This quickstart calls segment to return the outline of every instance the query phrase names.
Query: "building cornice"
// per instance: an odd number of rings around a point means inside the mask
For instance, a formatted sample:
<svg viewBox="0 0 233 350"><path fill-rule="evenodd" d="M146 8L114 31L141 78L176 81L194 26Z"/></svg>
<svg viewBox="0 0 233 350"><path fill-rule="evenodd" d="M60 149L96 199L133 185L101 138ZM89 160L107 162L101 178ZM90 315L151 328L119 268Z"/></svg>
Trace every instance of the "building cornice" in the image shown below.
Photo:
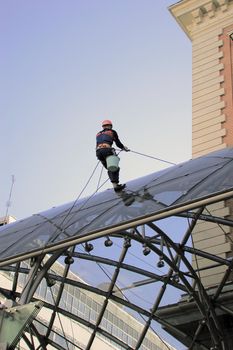
<svg viewBox="0 0 233 350"><path fill-rule="evenodd" d="M227 11L229 7L233 2L233 0L182 0L168 8L171 13L181 27L192 41L192 29L197 25L203 22L207 18L211 18L216 17L218 13L221 13Z"/></svg>

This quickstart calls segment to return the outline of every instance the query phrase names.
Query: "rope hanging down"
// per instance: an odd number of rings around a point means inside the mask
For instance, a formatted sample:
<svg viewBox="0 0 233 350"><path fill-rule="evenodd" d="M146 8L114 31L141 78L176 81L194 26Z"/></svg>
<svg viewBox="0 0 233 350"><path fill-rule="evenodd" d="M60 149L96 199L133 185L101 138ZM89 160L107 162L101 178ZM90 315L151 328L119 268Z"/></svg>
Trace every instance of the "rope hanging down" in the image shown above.
<svg viewBox="0 0 233 350"><path fill-rule="evenodd" d="M88 185L95 173L100 162L97 162L97 164L91 174L84 187L81 191L78 196L75 200L67 213L64 218L61 224L61 227L70 213L71 213L77 202ZM145 154L141 153L136 151L130 150L130 152L140 155L163 162L168 164L175 165L177 164L175 163L161 159L162 158L155 157ZM86 202L90 200L98 191L108 180L107 180L102 184L100 186L100 181L102 176L102 172L103 168L102 169L99 178L96 191L91 195L90 195L80 209L86 204ZM118 152L119 150L118 156L120 152L121 153L122 150L121 149L117 149ZM70 223L70 220L67 221L66 226L66 228L69 221Z"/></svg>
<svg viewBox="0 0 233 350"><path fill-rule="evenodd" d="M74 202L72 206L66 216L68 216L76 204L78 200L88 185L90 181L94 175L98 166L100 162L97 162L97 164L91 174L86 184ZM161 159L162 158L155 157L145 154L141 153L136 151L130 150L130 152L140 155L160 161L168 164L175 165L177 164L175 163ZM98 190L109 180L107 180L101 185L100 186L100 182L102 175L103 167L102 169L99 178L96 191L88 198L87 197L87 201L95 194L99 191ZM121 149L117 149L119 155L122 151ZM63 221L65 221L66 217L65 217Z"/></svg>

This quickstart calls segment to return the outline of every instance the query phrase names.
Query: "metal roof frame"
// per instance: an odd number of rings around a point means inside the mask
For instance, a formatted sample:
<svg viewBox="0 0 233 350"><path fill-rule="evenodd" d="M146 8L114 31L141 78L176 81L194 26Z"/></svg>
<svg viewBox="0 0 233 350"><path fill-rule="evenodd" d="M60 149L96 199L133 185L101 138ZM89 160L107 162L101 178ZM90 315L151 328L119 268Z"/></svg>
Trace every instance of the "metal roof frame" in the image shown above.
<svg viewBox="0 0 233 350"><path fill-rule="evenodd" d="M15 301L24 304L36 299L36 290L43 280L60 284L52 303L44 302L46 308L53 311L45 327L46 333L41 335L34 322L31 331L33 336L37 337L42 345L37 348L25 334L25 341L31 349L43 349L46 344L51 344L58 349L66 349L49 338L54 330L54 320L60 313L89 328L91 337L83 349L90 350L97 335L103 335L123 348L135 350L140 349L148 331L155 321L159 323L175 337L192 349L198 346L202 349L210 348L200 340L204 329L208 336L208 343L214 349L226 350L228 346L224 339L224 330L219 319L219 309L232 316L233 311L222 302L222 294L230 282L229 277L233 267L233 260L220 257L192 246L192 232L199 221L211 222L219 227L233 227L233 219L212 215L208 208L212 204L233 198L233 149L227 149L185 163L161 172L139 181L128 185L126 191L119 196L108 190L88 202L88 198L74 204L48 211L0 229L0 241L12 232L19 233L24 238L22 224L26 232L32 232L32 221L36 219L35 230L42 225L49 229L54 228L47 243L27 251L15 250L15 254L6 256L6 248L0 251L0 270L13 273L12 290L0 288L0 292ZM102 322L110 301L138 313L143 319L141 332L133 347L104 329ZM163 298L168 288L173 288L186 295L188 302L195 306L195 311L199 318L193 336L176 327L164 317L165 310ZM94 323L70 312L60 305L65 286L69 285L103 297L103 304ZM71 266L75 261L83 261L97 265L110 266L112 271L107 290L70 278L69 274ZM224 266L225 271L217 288L212 294L203 286L200 274L205 268L192 268L190 256L207 258L212 264L208 268ZM151 253L161 265L166 265L166 272L161 274L133 264L128 257L133 245L141 246L145 257ZM160 284L152 304L147 308L138 305L133 299L117 296L119 289L122 295L129 291ZM101 254L94 254L90 251L81 252L76 249L86 243L94 245L105 237L120 243L121 249L118 258L105 256L105 250L112 248L106 246ZM161 220L172 217L188 219L188 223L177 241L170 237L170 233L160 226ZM190 177L191 185L188 192L179 192L175 200L167 204L158 200L160 194L158 186L162 186L166 198L169 191L176 196L175 189L171 185L182 187L181 181ZM122 271L141 278L122 288L118 287L119 277ZM80 213L82 209L86 214L91 211L91 220L77 231L75 215L84 220ZM55 262L62 258L66 261L61 275L54 274L51 270ZM27 282L21 293L17 291L18 277L23 274L27 275ZM115 222L114 218L107 224L109 218L104 214L109 210L114 217L114 209L119 214L127 217ZM31 258L31 266L23 267L22 262ZM178 175L174 182L171 174L177 171ZM215 180L226 172L222 182ZM209 171L202 164L207 164L210 160ZM207 194L203 183L210 189ZM95 205L99 214L95 217ZM70 208L76 210L75 214L71 213ZM66 340L67 344L72 344L72 340ZM199 166L203 173L199 175ZM101 212L101 202L104 206ZM54 288L51 282L50 290ZM89 225L89 232L85 231ZM78 349L83 348L77 344ZM74 232L70 233L74 226Z"/></svg>

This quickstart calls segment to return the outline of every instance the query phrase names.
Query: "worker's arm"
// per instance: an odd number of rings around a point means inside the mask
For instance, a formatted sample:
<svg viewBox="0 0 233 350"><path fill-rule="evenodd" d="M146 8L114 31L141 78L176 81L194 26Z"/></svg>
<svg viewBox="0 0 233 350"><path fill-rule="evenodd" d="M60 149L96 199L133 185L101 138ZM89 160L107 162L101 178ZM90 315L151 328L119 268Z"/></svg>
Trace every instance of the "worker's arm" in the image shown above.
<svg viewBox="0 0 233 350"><path fill-rule="evenodd" d="M128 151L129 151L128 147L124 146L120 140L116 131L114 130L112 130L114 137L114 141L117 147L118 147L123 150Z"/></svg>

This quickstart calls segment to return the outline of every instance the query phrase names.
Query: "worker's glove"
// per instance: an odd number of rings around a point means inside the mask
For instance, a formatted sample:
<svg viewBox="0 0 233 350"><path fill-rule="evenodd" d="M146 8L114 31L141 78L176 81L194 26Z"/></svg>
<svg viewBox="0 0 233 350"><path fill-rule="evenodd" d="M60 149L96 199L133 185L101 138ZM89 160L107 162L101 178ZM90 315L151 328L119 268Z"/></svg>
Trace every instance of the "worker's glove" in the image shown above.
<svg viewBox="0 0 233 350"><path fill-rule="evenodd" d="M130 150L128 147L124 146L123 150L127 152L131 151Z"/></svg>

